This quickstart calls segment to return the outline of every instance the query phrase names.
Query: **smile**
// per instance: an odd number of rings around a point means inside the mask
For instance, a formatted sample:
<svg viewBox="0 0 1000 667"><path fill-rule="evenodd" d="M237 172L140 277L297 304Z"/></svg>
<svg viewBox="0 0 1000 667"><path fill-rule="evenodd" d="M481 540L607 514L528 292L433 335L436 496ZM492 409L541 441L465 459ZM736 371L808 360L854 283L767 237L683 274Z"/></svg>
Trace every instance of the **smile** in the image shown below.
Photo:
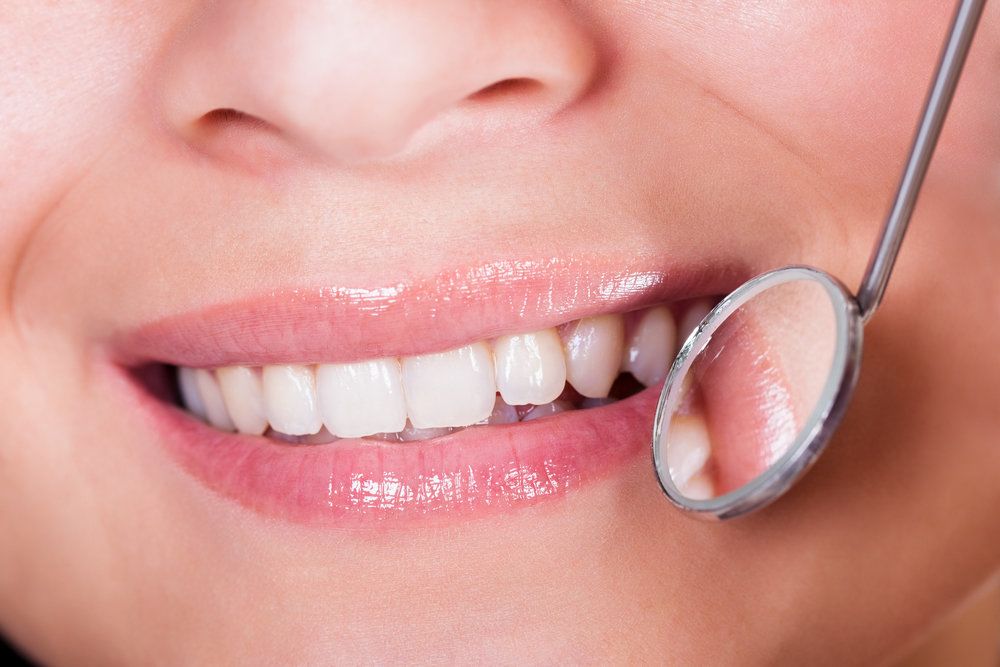
<svg viewBox="0 0 1000 667"><path fill-rule="evenodd" d="M582 292L578 285L552 285L550 306L522 307L539 276L523 274L493 283L504 304L521 304L521 323L543 322L559 313L581 312L583 316L518 332L496 312L486 310L478 325L488 333L505 326L509 331L460 342L443 335L422 339L396 324L401 317L410 325L422 317L449 323L444 311L462 304L453 294L469 294L468 284L437 291L434 303L413 304L415 290L397 289L346 300L343 291L281 294L187 313L139 328L119 341L115 351L132 398L177 463L211 490L259 513L305 524L372 527L405 521L474 516L519 508L561 496L646 452L657 395L679 345L714 303L707 297L660 299L676 290L644 275L610 281L604 272L599 283ZM691 428L683 448L692 462L692 493L707 482L693 473L709 457L703 429ZM373 320L396 337L332 337L328 327L352 325L364 331ZM413 352L357 359L359 350L388 351L393 346ZM448 340L458 344L440 351L433 348Z"/></svg>

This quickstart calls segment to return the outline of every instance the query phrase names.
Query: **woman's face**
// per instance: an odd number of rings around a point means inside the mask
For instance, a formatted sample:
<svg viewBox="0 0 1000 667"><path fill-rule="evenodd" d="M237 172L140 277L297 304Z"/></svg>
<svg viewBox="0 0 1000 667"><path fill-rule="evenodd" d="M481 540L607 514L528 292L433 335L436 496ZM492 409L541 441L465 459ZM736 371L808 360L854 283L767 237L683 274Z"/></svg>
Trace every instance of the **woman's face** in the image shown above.
<svg viewBox="0 0 1000 667"><path fill-rule="evenodd" d="M504 336L665 304L679 321L693 298L720 296L757 272L792 263L814 264L856 286L893 190L953 3L580 1L222 2L8 3L0 27L0 418L0 628L44 662L219 662L454 661L753 663L861 662L891 656L990 577L1000 562L999 506L1000 244L1000 5L987 8L884 307L866 330L865 364L851 410L824 458L791 494L759 514L723 525L691 521L665 502L652 474L647 447L657 383L619 403L506 425L478 426L421 442L344 439L310 446L223 432L178 407L169 367L275 366L255 377L271 425L304 421L315 371L287 365L392 360L362 367L397 373L342 419L385 423L400 384L410 412L469 414L483 373L501 382L499 340L509 345L511 386L527 386L533 357ZM634 342L637 314L592 335L599 351L565 372L602 377L601 360ZM187 371L209 404L212 376ZM368 394L336 375L345 401ZM422 357L466 345L465 353Z"/></svg>

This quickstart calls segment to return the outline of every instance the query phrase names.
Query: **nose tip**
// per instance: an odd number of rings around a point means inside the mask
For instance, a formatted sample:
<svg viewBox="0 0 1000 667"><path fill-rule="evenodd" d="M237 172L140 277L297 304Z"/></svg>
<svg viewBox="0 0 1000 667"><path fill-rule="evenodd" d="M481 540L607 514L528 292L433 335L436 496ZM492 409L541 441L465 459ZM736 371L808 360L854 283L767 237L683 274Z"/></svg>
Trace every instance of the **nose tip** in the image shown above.
<svg viewBox="0 0 1000 667"><path fill-rule="evenodd" d="M224 0L206 5L169 52L164 91L170 122L192 141L224 141L225 132L187 132L193 126L229 127L235 117L242 120L244 129L276 135L293 151L308 151L342 163L376 160L399 154L421 133L439 143L473 127L530 125L551 117L583 93L595 69L596 49L592 39L566 6L555 0L395 2L391 3L302 1L291 6L277 0Z"/></svg>

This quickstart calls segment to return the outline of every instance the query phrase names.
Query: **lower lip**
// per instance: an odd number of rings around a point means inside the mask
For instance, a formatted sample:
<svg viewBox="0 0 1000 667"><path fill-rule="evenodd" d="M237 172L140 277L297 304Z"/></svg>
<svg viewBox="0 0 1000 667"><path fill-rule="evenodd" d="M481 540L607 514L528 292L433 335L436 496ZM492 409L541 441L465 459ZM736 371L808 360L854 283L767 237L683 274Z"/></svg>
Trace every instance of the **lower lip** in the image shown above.
<svg viewBox="0 0 1000 667"><path fill-rule="evenodd" d="M583 485L606 476L648 450L658 388L649 388L625 400L603 407L565 412L546 418L517 424L474 427L432 440L400 444L347 438L328 445L290 445L263 438L222 432L201 423L182 410L156 398L131 381L141 408L171 455L183 469L213 491L260 514L297 523L320 526L369 528L467 518L510 512L566 496Z"/></svg>

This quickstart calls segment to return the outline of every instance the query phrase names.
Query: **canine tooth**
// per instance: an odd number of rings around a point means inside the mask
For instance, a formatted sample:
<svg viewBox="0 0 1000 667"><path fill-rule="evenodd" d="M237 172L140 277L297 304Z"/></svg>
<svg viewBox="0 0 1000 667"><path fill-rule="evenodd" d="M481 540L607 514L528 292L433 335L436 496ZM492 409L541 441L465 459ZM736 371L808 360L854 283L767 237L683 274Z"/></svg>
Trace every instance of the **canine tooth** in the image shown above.
<svg viewBox="0 0 1000 667"><path fill-rule="evenodd" d="M211 425L220 430L231 431L235 429L227 409L218 383L213 373L205 369L196 369L194 377L198 392L203 402L208 421Z"/></svg>
<svg viewBox="0 0 1000 667"><path fill-rule="evenodd" d="M324 422L329 430L341 438L366 436L382 432L399 432L405 427L407 415L399 364L395 358L384 358L364 362L340 364L324 364L317 367L316 379L319 407Z"/></svg>
<svg viewBox="0 0 1000 667"><path fill-rule="evenodd" d="M287 435L309 435L317 433L323 426L316 399L315 376L311 367L300 365L271 365L263 367L262 376L263 395L266 415L273 429Z"/></svg>
<svg viewBox="0 0 1000 667"><path fill-rule="evenodd" d="M677 488L681 489L701 470L710 457L710 439L705 422L700 416L684 415L675 415L670 425L667 444L667 462L670 476Z"/></svg>
<svg viewBox="0 0 1000 667"><path fill-rule="evenodd" d="M562 392L566 382L567 370L560 339L555 329L550 328L535 332L502 336L496 339L493 346L496 369L496 385L503 400L510 405L541 404L555 400Z"/></svg>
<svg viewBox="0 0 1000 667"><path fill-rule="evenodd" d="M529 421L571 410L573 409L572 405L563 401L554 401L549 403L533 406L529 412L523 417L521 421Z"/></svg>
<svg viewBox="0 0 1000 667"><path fill-rule="evenodd" d="M664 306L657 306L641 312L638 316L623 357L622 370L631 373L639 382L648 387L665 380L676 351L677 328L674 318L669 309Z"/></svg>
<svg viewBox="0 0 1000 667"><path fill-rule="evenodd" d="M188 367L178 367L178 385L183 404L189 411L203 420L207 419L207 414L205 410L205 406L199 393L196 380L195 369Z"/></svg>
<svg viewBox="0 0 1000 667"><path fill-rule="evenodd" d="M402 380L409 418L415 428L455 427L471 425L486 418L492 413L497 391L494 376L494 365L490 351L485 342L480 342L446 352L406 357L401 360Z"/></svg>
<svg viewBox="0 0 1000 667"><path fill-rule="evenodd" d="M706 299L698 299L689 304L680 319L677 334L677 344L679 348L710 311L714 306L710 300Z"/></svg>
<svg viewBox="0 0 1000 667"><path fill-rule="evenodd" d="M216 374L224 401L230 416L238 431L245 434L260 435L266 431L268 422L265 411L261 380L257 371L246 366L230 366L217 369Z"/></svg>
<svg viewBox="0 0 1000 667"><path fill-rule="evenodd" d="M602 398L607 396L618 374L624 341L624 325L622 316L616 314L584 318L570 324L563 333L563 345L565 349L567 378L575 390L585 397L594 398Z"/></svg>

